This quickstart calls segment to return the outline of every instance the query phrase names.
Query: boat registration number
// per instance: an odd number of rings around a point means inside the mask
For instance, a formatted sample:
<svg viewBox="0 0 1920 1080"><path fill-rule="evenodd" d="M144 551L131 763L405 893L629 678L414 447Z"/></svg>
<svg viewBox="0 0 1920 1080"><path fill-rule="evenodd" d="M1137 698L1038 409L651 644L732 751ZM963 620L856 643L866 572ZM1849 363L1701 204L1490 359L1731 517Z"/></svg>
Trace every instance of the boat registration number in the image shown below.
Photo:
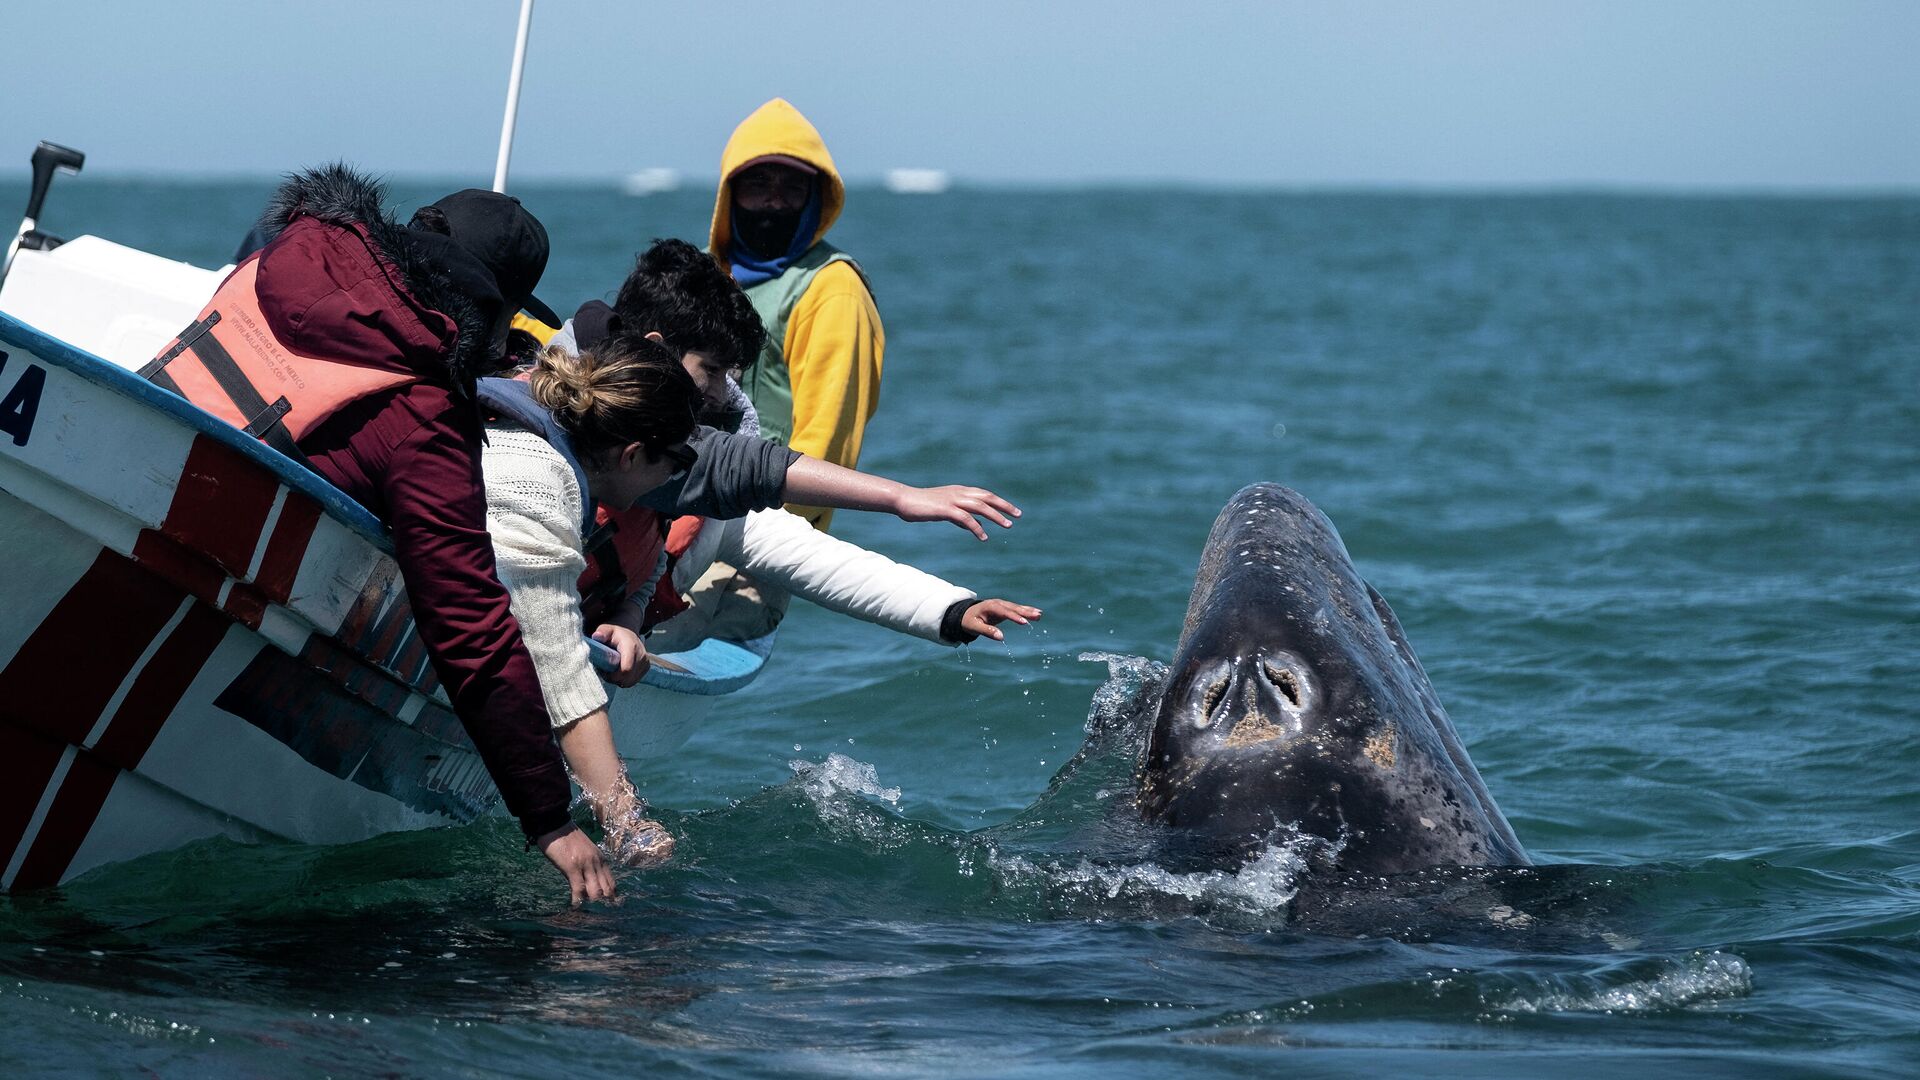
<svg viewBox="0 0 1920 1080"><path fill-rule="evenodd" d="M36 363L11 363L8 352L0 351L0 437L10 437L14 446L25 446L32 432L46 380L46 370Z"/></svg>

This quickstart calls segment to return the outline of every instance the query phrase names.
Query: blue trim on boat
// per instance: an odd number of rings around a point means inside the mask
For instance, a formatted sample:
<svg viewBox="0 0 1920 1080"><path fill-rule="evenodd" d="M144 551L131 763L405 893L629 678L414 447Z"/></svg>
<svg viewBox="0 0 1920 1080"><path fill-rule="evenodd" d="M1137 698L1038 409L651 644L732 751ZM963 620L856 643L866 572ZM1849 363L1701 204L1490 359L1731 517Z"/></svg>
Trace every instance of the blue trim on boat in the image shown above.
<svg viewBox="0 0 1920 1080"><path fill-rule="evenodd" d="M222 420L129 371L0 312L0 340L85 379L148 406L250 458L273 473L281 483L315 500L327 513L390 555L392 548L384 526L371 512L304 466L288 458Z"/></svg>
<svg viewBox="0 0 1920 1080"><path fill-rule="evenodd" d="M222 420L129 371L0 312L0 341L103 387L152 408L247 457L272 472L282 484L315 500L325 512L389 555L393 550L384 526L373 514L310 470ZM644 684L679 693L708 696L729 694L754 680L769 656L776 633L746 641L706 640L690 650L659 654L689 670L679 673L655 666L642 678ZM607 669L606 646L591 641L595 666Z"/></svg>

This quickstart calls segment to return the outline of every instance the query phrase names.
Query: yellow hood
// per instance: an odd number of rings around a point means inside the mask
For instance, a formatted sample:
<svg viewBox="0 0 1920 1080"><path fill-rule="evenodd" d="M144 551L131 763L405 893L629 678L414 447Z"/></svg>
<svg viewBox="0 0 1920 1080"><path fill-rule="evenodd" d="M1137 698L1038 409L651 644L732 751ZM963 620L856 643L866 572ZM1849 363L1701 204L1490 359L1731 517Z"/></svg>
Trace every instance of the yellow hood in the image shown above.
<svg viewBox="0 0 1920 1080"><path fill-rule="evenodd" d="M816 243L828 233L843 208L845 195L843 182L818 131L797 109L784 99L776 98L759 107L734 130L723 152L721 175L710 233L710 252L724 265L728 264L727 254L731 238L731 184L737 172L771 155L795 158L818 169L823 180L820 222L812 241Z"/></svg>

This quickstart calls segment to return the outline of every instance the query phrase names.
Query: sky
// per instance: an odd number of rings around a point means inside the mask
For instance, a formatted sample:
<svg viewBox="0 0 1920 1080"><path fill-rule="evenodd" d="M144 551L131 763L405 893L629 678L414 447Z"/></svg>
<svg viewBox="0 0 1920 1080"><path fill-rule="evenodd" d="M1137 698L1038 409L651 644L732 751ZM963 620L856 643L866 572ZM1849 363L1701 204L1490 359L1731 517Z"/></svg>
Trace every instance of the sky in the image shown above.
<svg viewBox="0 0 1920 1080"><path fill-rule="evenodd" d="M1920 189L1920 0L1454 0L1170 3L1127 0L723 2L537 0L513 159L515 179L612 179L651 166L711 177L731 127L766 98L786 96L817 124L844 173L858 181L897 167L943 168L962 182L1025 184L1168 183L1261 187ZM519 0L329 0L321 4L178 0L5 0L0 29L11 55L0 100L0 170L18 171L41 138L83 149L95 174L267 175L338 158L390 175L492 179Z"/></svg>

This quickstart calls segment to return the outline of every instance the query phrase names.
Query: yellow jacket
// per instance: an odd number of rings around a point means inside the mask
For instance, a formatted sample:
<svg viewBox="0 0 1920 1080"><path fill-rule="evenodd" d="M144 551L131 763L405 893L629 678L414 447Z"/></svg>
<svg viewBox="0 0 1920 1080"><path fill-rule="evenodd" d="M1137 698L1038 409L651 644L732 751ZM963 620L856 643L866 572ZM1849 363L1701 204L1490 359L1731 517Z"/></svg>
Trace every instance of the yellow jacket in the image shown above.
<svg viewBox="0 0 1920 1080"><path fill-rule="evenodd" d="M793 308L785 326L782 344L793 396L793 424L789 444L793 449L849 468L857 466L865 426L877 408L885 341L880 315L862 277L852 265L835 262L821 269ZM731 183L740 170L773 155L797 159L818 169L822 187L821 218L812 242L820 243L839 216L845 201L844 184L817 130L788 102L777 98L761 106L735 129L725 148L710 237L710 251L726 268L731 238ZM831 511L799 506L788 507L824 529L830 520Z"/></svg>

